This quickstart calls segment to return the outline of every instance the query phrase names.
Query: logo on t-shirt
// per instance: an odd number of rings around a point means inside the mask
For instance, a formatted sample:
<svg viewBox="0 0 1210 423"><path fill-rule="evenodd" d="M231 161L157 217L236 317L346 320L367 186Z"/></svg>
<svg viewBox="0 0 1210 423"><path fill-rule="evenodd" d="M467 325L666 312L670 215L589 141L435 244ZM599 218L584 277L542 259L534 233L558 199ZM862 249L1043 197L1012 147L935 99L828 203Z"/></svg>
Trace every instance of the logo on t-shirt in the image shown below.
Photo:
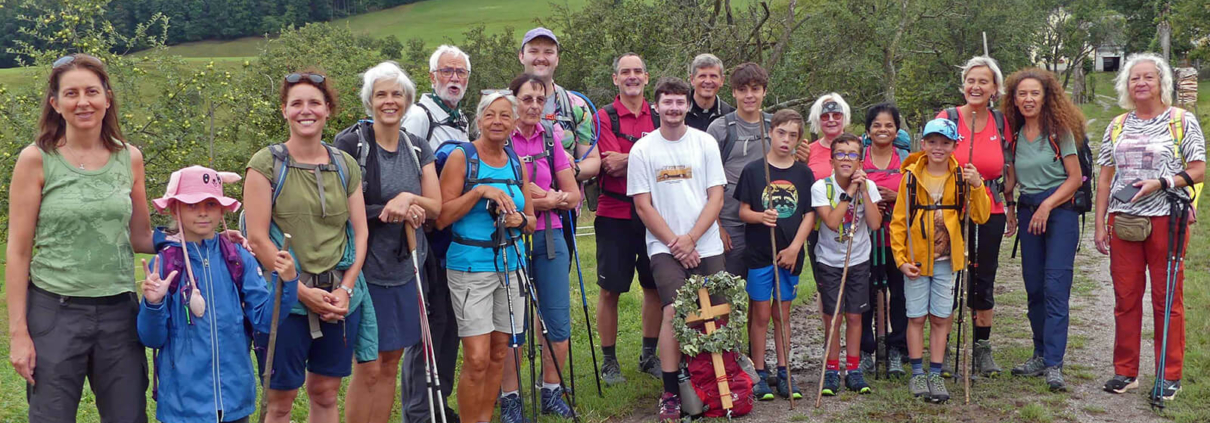
<svg viewBox="0 0 1210 423"><path fill-rule="evenodd" d="M693 172L691 167L682 165L672 165L670 166L666 166L658 171L656 181L661 182L685 180L689 180L693 178Z"/></svg>
<svg viewBox="0 0 1210 423"><path fill-rule="evenodd" d="M766 209L772 208L778 211L778 218L788 218L797 210L799 197L797 187L789 181L783 180L777 180L770 183L762 194L762 203Z"/></svg>

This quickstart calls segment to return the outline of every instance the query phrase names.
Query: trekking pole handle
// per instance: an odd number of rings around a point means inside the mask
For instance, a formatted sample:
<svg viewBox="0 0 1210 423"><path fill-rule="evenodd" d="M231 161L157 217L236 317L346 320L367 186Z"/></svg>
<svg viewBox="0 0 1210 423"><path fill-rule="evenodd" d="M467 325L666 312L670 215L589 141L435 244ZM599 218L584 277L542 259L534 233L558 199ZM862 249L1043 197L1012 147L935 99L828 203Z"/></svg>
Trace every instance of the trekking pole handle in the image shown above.
<svg viewBox="0 0 1210 423"><path fill-rule="evenodd" d="M283 245L281 250L283 250L289 252L290 246L291 240L292 242L292 237L293 236L288 233L283 233Z"/></svg>

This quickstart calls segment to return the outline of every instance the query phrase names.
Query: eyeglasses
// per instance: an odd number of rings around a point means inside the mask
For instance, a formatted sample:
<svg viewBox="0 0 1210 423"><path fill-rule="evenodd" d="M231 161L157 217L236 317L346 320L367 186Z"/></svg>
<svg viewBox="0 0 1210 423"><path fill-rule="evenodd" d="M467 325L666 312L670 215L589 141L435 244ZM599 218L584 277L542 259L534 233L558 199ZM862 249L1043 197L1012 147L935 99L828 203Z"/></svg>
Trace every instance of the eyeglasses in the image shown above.
<svg viewBox="0 0 1210 423"><path fill-rule="evenodd" d="M58 68L69 64L74 62L76 58L74 55L68 55L60 58L53 62L52 69Z"/></svg>
<svg viewBox="0 0 1210 423"><path fill-rule="evenodd" d="M448 78L454 75L456 75L461 78L468 78L470 71L465 69L457 68L441 68L435 71L442 76Z"/></svg>
<svg viewBox="0 0 1210 423"><path fill-rule="evenodd" d="M316 74L310 73L291 73L285 77L285 82L292 84L296 84L300 82L305 77L312 83L318 85L323 84L326 79L323 75Z"/></svg>
<svg viewBox="0 0 1210 423"><path fill-rule="evenodd" d="M855 161L860 159L860 153L852 152L848 153L842 152L837 152L832 154L833 159L838 160L848 160Z"/></svg>
<svg viewBox="0 0 1210 423"><path fill-rule="evenodd" d="M543 96L538 96L528 95L519 98L518 100L522 103L529 104L545 104L547 99L547 98Z"/></svg>

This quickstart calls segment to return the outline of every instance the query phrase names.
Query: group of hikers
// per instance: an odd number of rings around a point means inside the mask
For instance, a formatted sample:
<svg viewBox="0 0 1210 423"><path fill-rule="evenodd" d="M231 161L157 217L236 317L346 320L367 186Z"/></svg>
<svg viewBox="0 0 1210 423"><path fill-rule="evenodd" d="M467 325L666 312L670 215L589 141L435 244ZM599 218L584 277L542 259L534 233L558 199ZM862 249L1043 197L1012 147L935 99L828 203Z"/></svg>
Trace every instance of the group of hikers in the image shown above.
<svg viewBox="0 0 1210 423"><path fill-rule="evenodd" d="M1180 389L1185 342L1181 255L1195 214L1188 205L1205 172L1205 139L1195 115L1173 106L1173 72L1159 55L1144 53L1130 56L1115 80L1120 105L1129 111L1108 124L1096 158L1088 150L1084 117L1051 72L1030 67L1005 76L990 56L973 57L960 69L963 104L937 113L914 144L895 104L878 104L865 111L863 136L848 132L854 111L837 92L818 97L805 118L791 108L765 113L770 74L754 62L728 68L712 54L699 54L688 66L688 79L659 78L650 101L644 96L651 77L641 56L624 53L611 63L617 97L600 108L554 81L562 48L553 31L538 27L526 33L517 52L523 70L506 89L484 91L469 120L464 106L472 61L457 47L442 45L429 58L432 92L421 94L396 62L381 63L360 74L364 119L324 142L325 125L339 103L329 74L305 68L280 79L280 108L290 136L258 150L248 161L239 202L222 189L242 177L196 165L173 172L164 195L149 203L174 221L170 227L152 229L142 153L123 136L114 92L102 61L75 53L52 63L35 141L19 154L11 183L6 281L11 365L26 380L30 422L74 422L86 378L103 422L144 422L149 379L159 421L247 422L257 409L257 387L266 374L266 421L289 422L299 388L305 386L311 422L339 422L342 382L349 375L343 410L347 422L387 422L399 394L404 421L469 421L527 422L521 390L522 334L539 344L540 399L531 405L545 414L575 417L569 382L572 274L578 274L585 318L595 325L602 361L596 376L610 386L626 382L617 356L619 300L637 278L642 289L640 370L663 381L659 420L682 418L678 385L684 362L673 328L673 300L688 278L726 272L745 278L751 309L748 352L756 370L754 400L802 397L788 370L788 337L775 336L774 373L765 354L769 323L781 334L803 269L811 269L825 328L844 318L844 333L829 337L820 395L838 395L842 389L870 394L865 378L881 359L889 375L905 376L911 394L938 403L949 399L945 378L999 375L991 339L998 258L1005 237L1018 236L1034 347L1032 357L1010 370L1016 376L1042 376L1051 390L1062 391L1074 265L1083 212L1094 211L1096 249L1110 257L1116 327L1113 376L1103 388L1119 394L1138 387L1142 300L1150 277L1158 374L1151 398L1172 399ZM589 319L575 231L587 182L595 180L596 316ZM974 323L970 369L955 368L951 359L953 314L968 308ZM136 285L134 254L155 254ZM242 205L238 231L225 224ZM735 106L719 97L727 81ZM456 390L458 412L444 405ZM876 361L879 342L888 352Z"/></svg>

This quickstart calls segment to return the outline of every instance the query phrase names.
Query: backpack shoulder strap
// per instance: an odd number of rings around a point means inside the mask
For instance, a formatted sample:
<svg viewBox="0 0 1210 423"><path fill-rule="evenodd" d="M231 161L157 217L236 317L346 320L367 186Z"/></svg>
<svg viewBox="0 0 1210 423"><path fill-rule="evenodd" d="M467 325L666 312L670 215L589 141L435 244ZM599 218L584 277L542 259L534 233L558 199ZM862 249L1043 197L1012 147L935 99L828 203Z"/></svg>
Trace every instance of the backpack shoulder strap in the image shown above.
<svg viewBox="0 0 1210 423"><path fill-rule="evenodd" d="M649 104L649 114L651 118L653 124L653 128L657 130L660 126L660 121L659 116L654 106Z"/></svg>
<svg viewBox="0 0 1210 423"><path fill-rule="evenodd" d="M552 128L544 128L543 137L544 149L551 179L551 188L563 188L558 186L558 179L556 175L555 157L556 151Z"/></svg>
<svg viewBox="0 0 1210 423"><path fill-rule="evenodd" d="M947 119L953 121L956 125L959 121L960 117L958 111L956 107L949 107L943 110L945 114Z"/></svg>
<svg viewBox="0 0 1210 423"><path fill-rule="evenodd" d="M1181 150L1181 146L1184 136L1185 110L1177 107L1172 107L1169 122L1169 129L1175 144L1174 149L1175 157L1183 163L1183 155Z"/></svg>
<svg viewBox="0 0 1210 423"><path fill-rule="evenodd" d="M414 104L426 113L428 120L428 128L425 137L426 140L431 139L433 133L435 128L438 124L432 114L428 107L418 101Z"/></svg>
<svg viewBox="0 0 1210 423"><path fill-rule="evenodd" d="M275 204L280 193L285 180L289 165L290 159L288 151L282 142L270 146L269 148L273 158L273 173L274 177L270 180L271 186L273 192L272 197L271 204Z"/></svg>
<svg viewBox="0 0 1210 423"><path fill-rule="evenodd" d="M1116 144L1119 139L1122 132L1124 128L1124 123L1129 113L1123 113L1114 118L1112 122L1110 136L1110 140L1111 144Z"/></svg>
<svg viewBox="0 0 1210 423"><path fill-rule="evenodd" d="M464 152L465 167L466 171L464 182L463 193L469 192L478 180L479 160L476 148L472 142L460 142L456 148L461 148Z"/></svg>
<svg viewBox="0 0 1210 423"><path fill-rule="evenodd" d="M356 150L356 159L364 177L367 160L371 147L364 136L363 123L368 123L364 119L356 123L354 127L354 131L358 138L358 142Z"/></svg>
<svg viewBox="0 0 1210 423"><path fill-rule="evenodd" d="M826 191L826 195L832 207L834 208L839 204L835 197L835 191L832 178L829 176L824 179Z"/></svg>
<svg viewBox="0 0 1210 423"><path fill-rule="evenodd" d="M344 159L341 151L330 144L325 143L323 144L329 153L330 161L335 167L341 180L341 184L345 191L346 197L351 190L348 184L349 179L348 174L347 164Z"/></svg>
<svg viewBox="0 0 1210 423"><path fill-rule="evenodd" d="M726 138L720 143L720 156L722 161L726 162L738 138L738 135L736 119L736 112L730 112L722 116L726 125Z"/></svg>

